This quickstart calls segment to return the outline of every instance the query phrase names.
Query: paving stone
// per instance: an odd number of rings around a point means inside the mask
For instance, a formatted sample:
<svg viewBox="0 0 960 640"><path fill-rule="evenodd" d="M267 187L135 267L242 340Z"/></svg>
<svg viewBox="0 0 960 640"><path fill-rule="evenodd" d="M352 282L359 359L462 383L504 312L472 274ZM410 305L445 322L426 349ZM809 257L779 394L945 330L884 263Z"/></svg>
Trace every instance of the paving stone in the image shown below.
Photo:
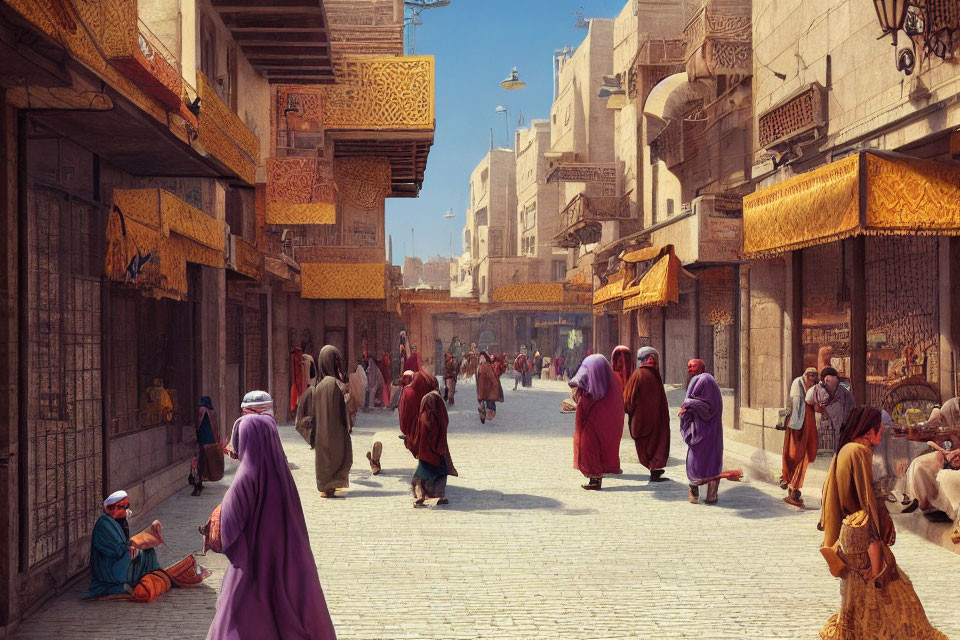
<svg viewBox="0 0 960 640"><path fill-rule="evenodd" d="M324 592L340 639L421 638L585 638L732 639L817 638L817 630L840 605L839 582L830 576L820 556L816 510L797 511L782 503L779 489L764 483L722 483L717 506L687 503L682 444L675 420L672 457L666 474L673 481L650 485L627 432L620 451L624 475L606 478L601 493L580 490L583 479L572 467L573 416L559 413L559 402L568 392L564 384L536 381L534 389L509 390L494 422L480 426L469 383L458 385L458 405L451 410L449 442L460 477L448 479L449 506L413 510L409 480L416 463L397 438L396 413L361 413L353 437L355 466L345 500L321 500L315 486L312 453L291 426L281 426L283 443L299 490ZM28 639L205 638L227 560L212 553L202 560L214 573L201 588L172 591L150 605L80 601L83 583L60 595L23 622L14 637ZM960 574L960 557L902 530L893 549L903 570L909 574L932 622L950 637L960 638L960 617L955 616L955 577ZM162 520L168 547L159 549L162 561L174 561L202 544L196 529L220 501L235 468L229 463L224 481L208 484L202 497L191 497L187 487L145 516ZM384 442L383 473L372 477L364 455L375 439ZM116 614L127 623L118 628L98 624Z"/></svg>

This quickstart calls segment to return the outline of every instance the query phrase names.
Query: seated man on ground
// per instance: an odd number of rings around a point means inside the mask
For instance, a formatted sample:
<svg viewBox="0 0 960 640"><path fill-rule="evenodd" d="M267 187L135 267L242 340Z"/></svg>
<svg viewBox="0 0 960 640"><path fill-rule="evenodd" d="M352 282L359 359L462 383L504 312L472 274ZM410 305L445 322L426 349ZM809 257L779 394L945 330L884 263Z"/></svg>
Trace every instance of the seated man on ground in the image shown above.
<svg viewBox="0 0 960 640"><path fill-rule="evenodd" d="M161 524L156 520L145 530L131 538L127 518L129 514L130 501L127 493L121 490L113 493L104 501L104 514L97 520L92 534L90 559L92 579L89 590L83 597L87 599L109 597L135 600L145 602L150 601L174 585L183 587L196 585L210 574L205 571L199 574L192 554L169 568L161 569L154 547L163 543Z"/></svg>
<svg viewBox="0 0 960 640"><path fill-rule="evenodd" d="M960 449L946 451L933 442L928 442L934 451L919 456L911 461L904 474L897 484L897 489L904 497L903 503L906 507L903 512L910 513L919 508L924 511L924 515L933 520L945 522L957 518L956 503L960 502L960 495L953 499L952 493L957 491L953 476L960 476ZM934 409L927 422L927 426L936 426L940 425L952 428L960 422L960 404L956 397L945 402L943 407Z"/></svg>

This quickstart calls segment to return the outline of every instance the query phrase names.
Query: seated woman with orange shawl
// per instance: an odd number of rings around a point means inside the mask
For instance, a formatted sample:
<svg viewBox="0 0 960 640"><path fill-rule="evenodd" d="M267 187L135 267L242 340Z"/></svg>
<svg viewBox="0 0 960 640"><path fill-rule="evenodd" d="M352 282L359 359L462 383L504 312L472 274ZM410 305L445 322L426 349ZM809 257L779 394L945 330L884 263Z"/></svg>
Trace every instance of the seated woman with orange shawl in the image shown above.
<svg viewBox="0 0 960 640"><path fill-rule="evenodd" d="M947 640L945 636L931 626L908 577L900 570L890 549L895 540L895 530L884 503L876 498L872 472L873 449L881 442L883 432L881 413L877 408L860 406L851 412L840 435L839 450L833 459L823 488L821 518L818 528L825 533L821 551L831 567L831 572L842 579L840 611L829 619L820 632L822 640L875 639Z"/></svg>
<svg viewBox="0 0 960 640"><path fill-rule="evenodd" d="M450 454L447 440L448 414L442 397L437 389L436 381L434 379L434 388L422 398L416 423L405 443L418 462L412 481L412 488L415 499L414 507L423 507L427 498L438 498L438 505L449 504L444 494L448 475L458 476Z"/></svg>

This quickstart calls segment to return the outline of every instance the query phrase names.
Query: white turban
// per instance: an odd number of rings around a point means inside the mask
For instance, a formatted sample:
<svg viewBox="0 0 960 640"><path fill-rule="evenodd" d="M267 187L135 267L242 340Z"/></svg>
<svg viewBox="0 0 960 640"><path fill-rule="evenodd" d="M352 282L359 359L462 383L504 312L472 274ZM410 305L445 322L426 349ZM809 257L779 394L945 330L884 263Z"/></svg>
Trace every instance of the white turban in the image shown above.
<svg viewBox="0 0 960 640"><path fill-rule="evenodd" d="M272 415L274 404L272 397L265 391L256 390L247 393L244 397L241 404L241 409L250 411L262 414L266 413Z"/></svg>
<svg viewBox="0 0 960 640"><path fill-rule="evenodd" d="M103 502L104 509L108 506L122 501L123 500L128 498L128 493L122 490L118 490L109 495Z"/></svg>

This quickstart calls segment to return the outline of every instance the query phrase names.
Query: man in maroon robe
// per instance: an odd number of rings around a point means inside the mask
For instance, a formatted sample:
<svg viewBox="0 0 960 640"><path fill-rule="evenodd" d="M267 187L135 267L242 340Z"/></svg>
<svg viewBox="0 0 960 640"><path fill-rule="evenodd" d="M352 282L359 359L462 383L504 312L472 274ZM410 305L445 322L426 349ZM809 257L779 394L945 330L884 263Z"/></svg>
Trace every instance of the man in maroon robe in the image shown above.
<svg viewBox="0 0 960 640"><path fill-rule="evenodd" d="M652 347L643 347L638 352L637 359L639 365L628 380L624 393L624 408L629 417L630 435L634 440L639 462L649 469L651 482L659 482L665 480L663 476L670 450L670 421L668 403L659 369L660 354Z"/></svg>

